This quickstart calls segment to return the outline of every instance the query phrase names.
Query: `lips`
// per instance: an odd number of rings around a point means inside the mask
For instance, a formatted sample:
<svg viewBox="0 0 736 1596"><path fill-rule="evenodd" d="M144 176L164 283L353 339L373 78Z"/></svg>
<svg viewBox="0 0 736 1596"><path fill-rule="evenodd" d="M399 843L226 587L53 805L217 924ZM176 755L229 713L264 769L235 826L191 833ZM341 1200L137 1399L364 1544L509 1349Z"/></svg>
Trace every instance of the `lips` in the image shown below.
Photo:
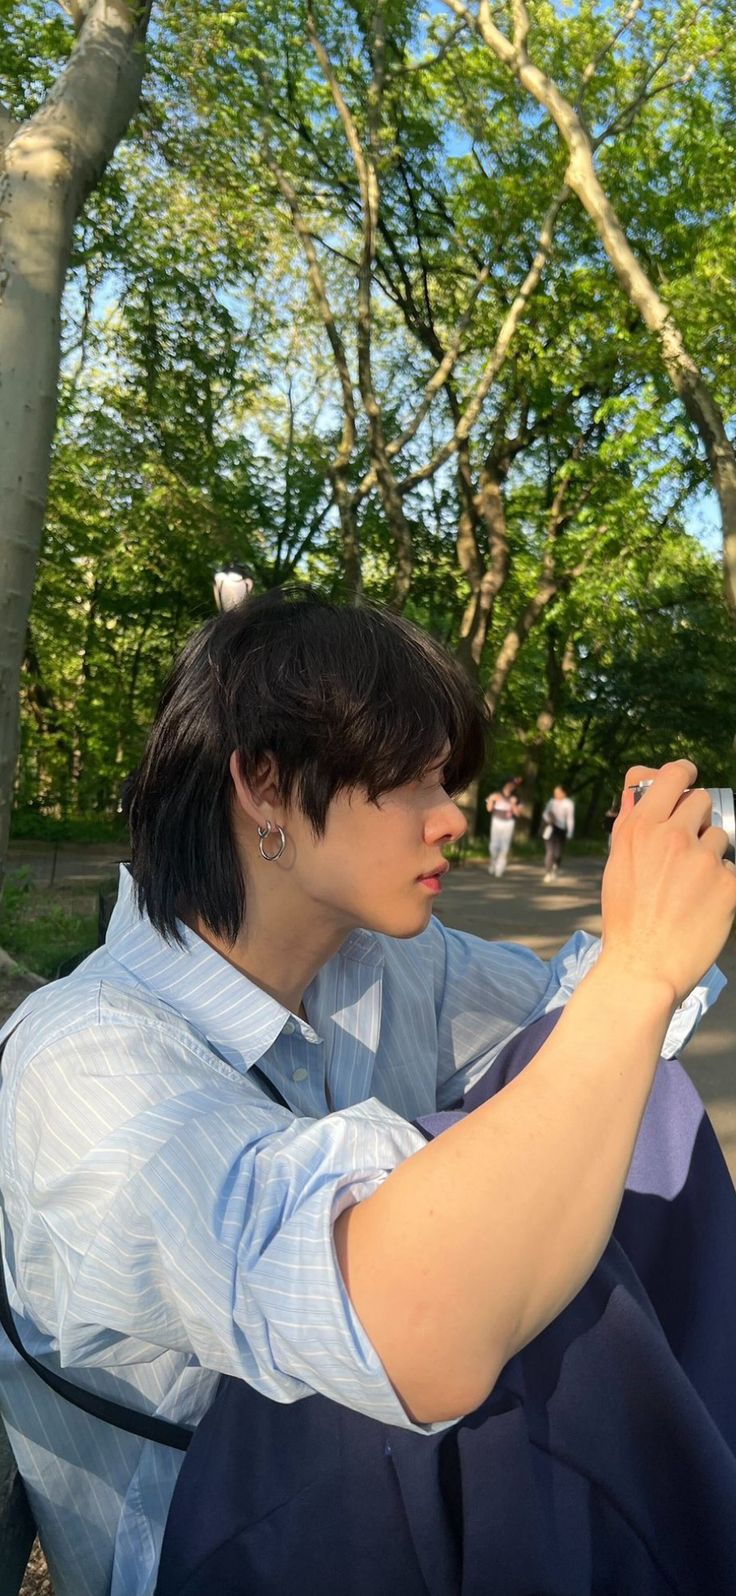
<svg viewBox="0 0 736 1596"><path fill-rule="evenodd" d="M449 867L446 861L443 861L434 869L422 875L418 878L421 882L430 882L438 879L445 875Z"/></svg>

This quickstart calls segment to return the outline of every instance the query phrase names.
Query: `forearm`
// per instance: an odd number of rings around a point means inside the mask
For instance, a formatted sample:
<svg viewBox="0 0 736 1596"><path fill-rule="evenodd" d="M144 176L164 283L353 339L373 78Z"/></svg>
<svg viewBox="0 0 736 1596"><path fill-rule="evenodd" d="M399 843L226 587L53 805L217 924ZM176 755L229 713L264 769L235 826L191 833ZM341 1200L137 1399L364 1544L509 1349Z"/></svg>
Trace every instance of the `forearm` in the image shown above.
<svg viewBox="0 0 736 1596"><path fill-rule="evenodd" d="M341 1217L335 1232L339 1259L354 1306L403 1402L416 1419L429 1421L453 1416L480 1403L506 1361L560 1312L589 1276L610 1237L663 1039L676 1001L667 990L622 976L602 959L570 1001L551 1037L519 1077L491 1100L394 1171L379 1192Z"/></svg>

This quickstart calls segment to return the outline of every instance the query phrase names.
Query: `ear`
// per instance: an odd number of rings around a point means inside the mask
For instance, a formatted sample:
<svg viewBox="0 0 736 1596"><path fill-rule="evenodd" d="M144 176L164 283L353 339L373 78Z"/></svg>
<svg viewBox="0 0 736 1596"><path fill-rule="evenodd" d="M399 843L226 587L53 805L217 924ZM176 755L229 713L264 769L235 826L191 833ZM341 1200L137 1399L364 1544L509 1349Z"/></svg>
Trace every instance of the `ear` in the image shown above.
<svg viewBox="0 0 736 1596"><path fill-rule="evenodd" d="M256 825L263 827L269 820L274 826L282 822L284 810L279 795L275 763L271 755L265 755L254 778L247 783L242 776L237 751L230 755L229 767L237 802L242 814Z"/></svg>

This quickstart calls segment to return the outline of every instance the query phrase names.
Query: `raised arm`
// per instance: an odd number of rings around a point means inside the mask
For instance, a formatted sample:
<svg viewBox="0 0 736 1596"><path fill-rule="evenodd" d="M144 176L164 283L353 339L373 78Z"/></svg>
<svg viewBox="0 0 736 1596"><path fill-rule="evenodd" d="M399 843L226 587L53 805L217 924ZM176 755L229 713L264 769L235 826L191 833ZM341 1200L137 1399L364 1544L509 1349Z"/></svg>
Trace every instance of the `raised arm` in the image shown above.
<svg viewBox="0 0 736 1596"><path fill-rule="evenodd" d="M337 1254L352 1302L404 1405L415 1420L427 1422L454 1417L477 1406L489 1392L505 1362L558 1314L589 1277L609 1239L665 1034L675 1008L717 956L729 932L736 908L736 874L722 859L726 834L710 826L710 802L702 790L680 797L697 772L686 760L664 766L636 811L625 793L603 889L603 953L572 998L553 1034L523 1073L487 1104L393 1171L378 1191L340 1216L335 1227ZM640 766L629 772L626 785L645 778Z"/></svg>

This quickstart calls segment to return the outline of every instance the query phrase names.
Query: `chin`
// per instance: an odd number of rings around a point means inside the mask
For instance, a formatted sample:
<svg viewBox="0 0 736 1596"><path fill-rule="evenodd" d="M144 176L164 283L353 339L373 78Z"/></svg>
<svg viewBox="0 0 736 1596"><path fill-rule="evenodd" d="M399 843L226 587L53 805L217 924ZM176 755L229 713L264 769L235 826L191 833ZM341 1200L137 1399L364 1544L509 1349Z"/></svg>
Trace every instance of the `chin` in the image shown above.
<svg viewBox="0 0 736 1596"><path fill-rule="evenodd" d="M418 935L427 928L433 912L432 904L428 901L426 905L414 906L396 912L392 915L376 913L362 921L363 928L398 939L409 939Z"/></svg>

